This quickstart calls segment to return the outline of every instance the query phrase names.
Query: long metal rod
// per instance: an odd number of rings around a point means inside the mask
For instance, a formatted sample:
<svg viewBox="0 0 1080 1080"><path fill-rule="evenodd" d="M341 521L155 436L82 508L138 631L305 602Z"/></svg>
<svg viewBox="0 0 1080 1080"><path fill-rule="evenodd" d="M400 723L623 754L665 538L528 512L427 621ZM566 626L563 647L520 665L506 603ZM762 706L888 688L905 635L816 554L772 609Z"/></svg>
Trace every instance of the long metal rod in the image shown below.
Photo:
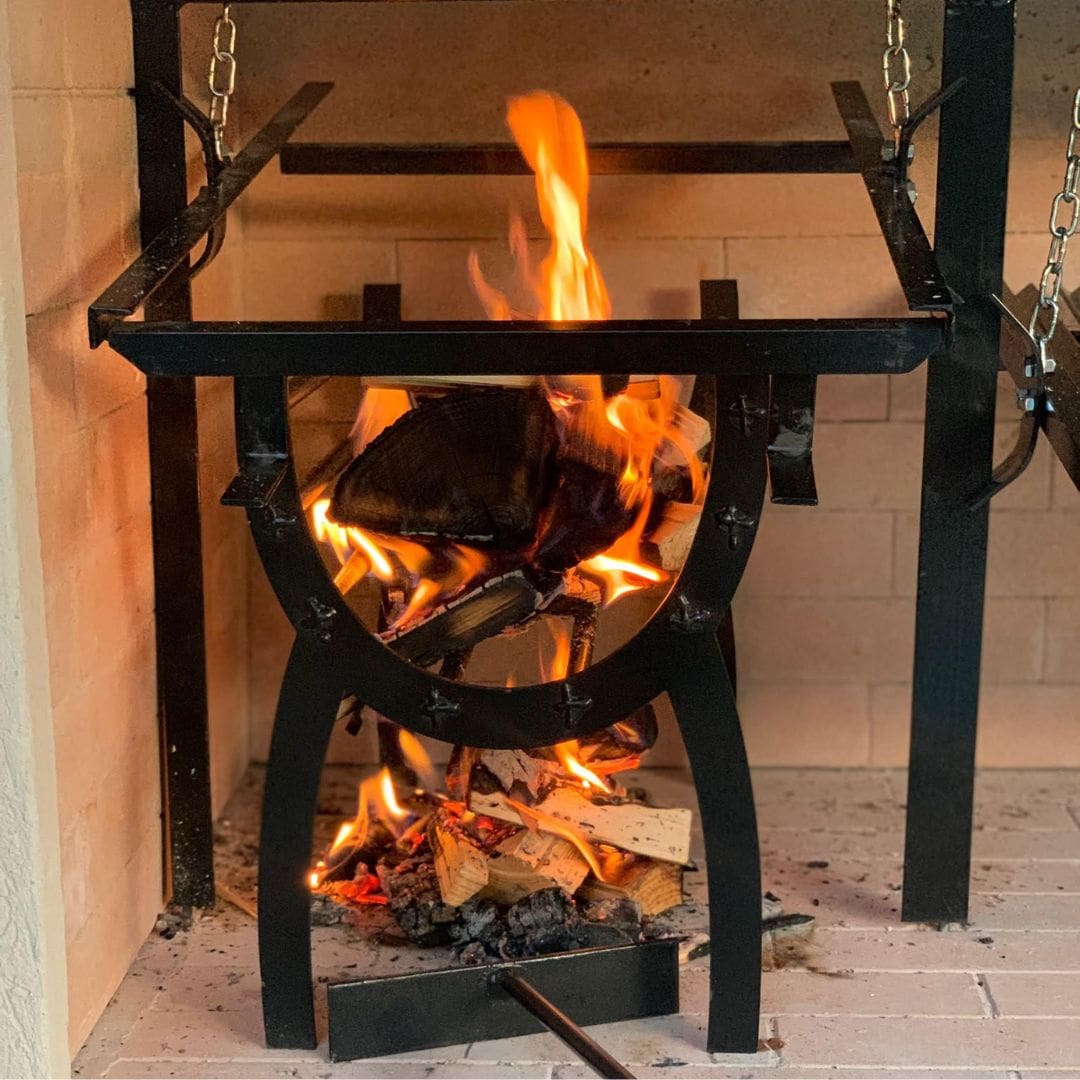
<svg viewBox="0 0 1080 1080"><path fill-rule="evenodd" d="M509 970L497 971L493 977L497 984L518 1002L574 1052L600 1076L612 1080L634 1080L633 1074L606 1051L549 1000L524 979Z"/></svg>
<svg viewBox="0 0 1080 1080"><path fill-rule="evenodd" d="M194 378L154 378L147 382L148 435L154 578L158 715L162 753L162 795L167 896L182 906L210 907L215 903L212 829L196 391ZM176 14L134 0L132 7L141 242L147 244L181 212L187 200L186 163L183 121L151 88L158 80L177 96L182 90L179 22ZM177 276L165 278L147 305L148 318L190 320L192 312L185 253L176 264Z"/></svg>
<svg viewBox="0 0 1080 1080"><path fill-rule="evenodd" d="M848 141L809 141L805 142L638 143L599 143L588 146L590 175L687 175L780 173L789 174L854 173L859 171ZM327 175L531 175L532 171L515 146L504 144L442 144L408 145L301 142L288 144L281 152L281 167L284 174Z"/></svg>
<svg viewBox="0 0 1080 1080"><path fill-rule="evenodd" d="M902 917L907 921L967 921L974 772L989 508L969 509L970 498L989 481L992 469L995 399L999 359L1000 315L991 297L1001 289L1008 174L1014 46L1015 3L974 4L967 0L948 0L945 16L942 84L966 77L965 85L941 108L935 245L941 269L959 300L950 348L930 358L928 369L919 558L910 761L908 787Z"/></svg>
<svg viewBox="0 0 1080 1080"><path fill-rule="evenodd" d="M945 341L945 320L925 316L893 319L748 320L641 320L549 325L535 322L406 322L397 327L375 327L362 322L126 323L114 326L109 335L110 346L148 373L249 376L298 375L364 375L559 374L710 373L775 374L902 373L912 370Z"/></svg>
<svg viewBox="0 0 1080 1080"><path fill-rule="evenodd" d="M228 209L280 150L290 135L328 94L333 84L312 82L304 85L261 130L209 186L203 188L188 206L185 199L169 216L158 215L156 232L143 235L143 249L139 256L101 295L90 307L90 344L96 348L105 338L110 324L133 314L152 297L187 259L190 253L226 213ZM145 112L151 108L161 113L163 118L171 113L170 106L157 95L156 103L146 91L139 106ZM134 9L141 12L144 21L170 18L156 10L148 16L140 0L135 0ZM151 86L157 79L155 68L144 73ZM171 86L165 87L177 97L180 92ZM174 124L183 130L178 112Z"/></svg>
<svg viewBox="0 0 1080 1080"><path fill-rule="evenodd" d="M856 82L838 82L831 84L835 100L847 131L858 168L861 172L884 238L910 309L914 311L947 311L952 309L952 298L915 208L906 190L895 183L895 173L881 159L885 140L860 84Z"/></svg>

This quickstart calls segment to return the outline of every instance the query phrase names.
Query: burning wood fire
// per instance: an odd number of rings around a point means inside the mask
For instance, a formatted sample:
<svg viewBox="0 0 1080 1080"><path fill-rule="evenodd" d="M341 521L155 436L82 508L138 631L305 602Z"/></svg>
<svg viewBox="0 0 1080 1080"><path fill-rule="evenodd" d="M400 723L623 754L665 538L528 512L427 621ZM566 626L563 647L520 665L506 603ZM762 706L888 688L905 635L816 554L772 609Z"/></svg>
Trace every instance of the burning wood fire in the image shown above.
<svg viewBox="0 0 1080 1080"><path fill-rule="evenodd" d="M325 854L309 874L311 890L344 907L388 905L403 930L420 945L456 944L467 960L522 955L568 947L568 937L582 944L638 939L643 922L682 903L682 870L689 857L691 811L650 807L619 784L616 777L640 763L639 751L626 749L618 740L640 741L640 727L626 721L622 733L608 731L582 745L577 741L527 752L456 748L443 789L396 783L388 766L360 784L356 814L342 824ZM418 739L399 729L401 759L426 785L434 770Z"/></svg>
<svg viewBox="0 0 1080 1080"><path fill-rule="evenodd" d="M629 593L664 585L685 556L705 491L701 454L710 440L708 425L680 404L680 382L661 375L614 385L593 375L556 379L423 379L366 386L352 437L355 457L331 489L324 483L304 496L314 534L338 563L335 582L345 596L366 578L379 584L382 638L396 652L421 665L441 663L444 676L461 677L473 646L542 618L573 618L573 632L558 631L550 663L541 658L541 678L559 679L590 664L599 612ZM347 905L388 905L407 934L421 944L456 942L473 959L568 947L567 934L580 943L600 943L595 926L620 921L623 933L640 934L640 921L681 903L682 866L689 857L690 810L652 808L620 786L617 776L635 768L656 736L655 720L650 709L589 739L526 752L456 748L443 781L437 779L419 741L400 730L396 761L360 785L357 807L310 874L311 889ZM600 269L586 242L588 164L581 122L567 102L545 92L511 100L507 123L535 175L537 200L551 247L538 268L530 265L523 225L511 227L511 245L535 308L521 313L484 277L474 253L467 268L476 293L492 319L535 318L551 322L610 318L611 304Z"/></svg>
<svg viewBox="0 0 1080 1080"><path fill-rule="evenodd" d="M487 637L521 626L566 593L596 587L604 607L635 591L663 585L682 560L696 526L706 479L700 455L709 441L708 424L681 405L679 380L661 375L612 387L593 375L545 381L526 379L411 380L407 386L367 385L352 435L355 457L331 491L325 483L304 497L314 532L340 564L334 581L345 595L367 576L384 585L393 607L381 630L388 643L416 663L432 663L450 650L466 650ZM589 177L583 130L575 111L561 98L540 92L510 101L507 122L535 176L541 216L551 248L539 267L531 268L521 223L510 230L521 279L535 299L534 311L514 312L508 299L483 277L474 252L468 267L474 288L492 318L523 317L554 321L608 318L611 308L602 273L585 239Z"/></svg>

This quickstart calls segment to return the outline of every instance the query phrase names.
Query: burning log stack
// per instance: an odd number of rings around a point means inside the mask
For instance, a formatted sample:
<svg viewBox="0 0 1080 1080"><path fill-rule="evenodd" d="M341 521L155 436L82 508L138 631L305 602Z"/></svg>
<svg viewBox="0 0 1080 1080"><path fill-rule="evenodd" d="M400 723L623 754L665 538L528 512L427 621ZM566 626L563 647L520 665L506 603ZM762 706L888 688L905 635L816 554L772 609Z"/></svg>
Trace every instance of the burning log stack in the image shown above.
<svg viewBox="0 0 1080 1080"><path fill-rule="evenodd" d="M614 777L640 764L642 732L655 738L655 726L647 716L640 722L628 721L593 737L587 744L568 743L533 751L456 748L447 769L444 792L421 786L400 797L388 768L361 785L357 817L342 825L335 840L311 874L312 890L345 910L376 904L388 907L402 931L419 946L454 945L464 962L527 956L586 945L634 942L650 933L650 920L683 903L682 874L689 857L691 811L648 806L641 793L620 787ZM418 740L400 730L401 756L417 776L430 782L433 770Z"/></svg>

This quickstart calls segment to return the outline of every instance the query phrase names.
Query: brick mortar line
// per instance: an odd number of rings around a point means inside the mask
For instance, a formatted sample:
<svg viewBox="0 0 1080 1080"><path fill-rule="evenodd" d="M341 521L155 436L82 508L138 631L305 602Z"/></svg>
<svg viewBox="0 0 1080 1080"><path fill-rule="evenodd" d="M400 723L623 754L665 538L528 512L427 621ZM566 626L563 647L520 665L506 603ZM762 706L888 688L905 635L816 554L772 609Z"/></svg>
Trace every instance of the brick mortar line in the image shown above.
<svg viewBox="0 0 1080 1080"><path fill-rule="evenodd" d="M819 966L812 969L806 968L788 968L780 970L827 976L872 974L893 975L949 975L954 974L971 975L970 967L952 968L943 967L931 968L924 967L912 968L870 968L850 966L839 968L831 968ZM1080 976L1078 969L1031 968L996 968L992 969L994 975L1025 975L1040 976L1047 975ZM969 1016L965 1019L986 1019L979 1016Z"/></svg>
<svg viewBox="0 0 1080 1080"><path fill-rule="evenodd" d="M16 99L55 98L124 98L132 96L130 87L17 87L12 89L12 97Z"/></svg>
<svg viewBox="0 0 1080 1080"><path fill-rule="evenodd" d="M759 241L880 240L880 233L771 234L667 234L605 234L598 232L592 239L618 243L663 242L681 242L751 243ZM305 241L314 245L327 240L349 241L360 243L458 244L465 243L506 243L505 233L490 235L465 235L403 236L399 233L376 239L367 235L358 235L357 231L328 230L319 232L317 237ZM282 237L269 235L259 236L254 233L249 237L245 236L245 240L254 243L270 243L281 242ZM1008 231L1006 236L1044 238L1045 230ZM550 238L545 234L528 234L525 239L529 241L545 242ZM97 91L103 96L108 93L126 96L127 90ZM304 240L310 233L296 232L295 241ZM259 225L252 224L257 233Z"/></svg>

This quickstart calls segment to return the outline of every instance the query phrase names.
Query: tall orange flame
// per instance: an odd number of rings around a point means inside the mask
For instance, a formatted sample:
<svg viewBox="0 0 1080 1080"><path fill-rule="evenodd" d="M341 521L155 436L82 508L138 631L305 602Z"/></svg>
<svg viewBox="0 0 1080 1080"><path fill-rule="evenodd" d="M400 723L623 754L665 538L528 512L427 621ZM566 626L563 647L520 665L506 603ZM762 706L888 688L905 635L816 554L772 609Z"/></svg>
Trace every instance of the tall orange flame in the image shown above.
<svg viewBox="0 0 1080 1080"><path fill-rule="evenodd" d="M682 457L688 465L694 501L700 501L704 487L703 469L692 444L679 427L677 380L663 375L650 381L651 391L632 386L625 392L606 399L599 376L564 377L547 385L548 398L567 446L598 445L618 476L617 494L632 524L611 547L580 564L579 571L600 583L607 606L629 593L665 582L668 574L648 562L642 551L654 499L653 472L659 454L665 464ZM511 227L510 244L524 281L535 299L535 317L552 322L608 319L612 305L600 268L586 241L589 185L588 159L582 123L570 104L555 94L539 91L510 100L505 120L533 174L541 218L549 239L548 252L536 270L530 268L524 226L517 220ZM404 589L405 601L391 628L397 630L419 621L466 589L489 569L489 560L477 550L453 542L432 546L332 523L324 486L304 495L316 536L332 548L341 566L334 580L344 595L368 574ZM399 389L366 388L352 436L357 453L412 406L408 394ZM476 291L491 319L519 318L506 297L483 278L473 252L468 267Z"/></svg>
<svg viewBox="0 0 1080 1080"><path fill-rule="evenodd" d="M553 746L556 756L566 773L581 782L581 786L587 791L595 789L611 794L611 787L581 761L579 744L577 740L567 740ZM540 660L541 679L559 680L566 677L569 671L571 658L571 637L565 628L560 626L552 631L554 639L554 654L549 670L546 666L542 654Z"/></svg>
<svg viewBox="0 0 1080 1080"><path fill-rule="evenodd" d="M309 886L314 889L355 849L363 846L367 839L371 826L373 809L376 820L381 821L396 837L400 830L400 823L410 814L398 801L389 769L384 767L376 775L365 780L359 784L356 815L341 824L327 853L326 862L321 862L309 875Z"/></svg>
<svg viewBox="0 0 1080 1080"><path fill-rule="evenodd" d="M365 387L360 406L350 436L353 443L353 451L356 456L364 450L370 442L411 408L411 402L408 394L405 390L379 387Z"/></svg>
<svg viewBox="0 0 1080 1080"><path fill-rule="evenodd" d="M573 108L558 95L539 91L509 101L506 121L522 153L533 172L541 218L551 240L549 251L535 276L529 272L523 230L518 224L512 229L511 244L526 279L533 285L540 303L539 319L553 321L609 319L612 307L600 269L585 241L589 179L586 147L582 123ZM470 257L469 270L476 292L491 319L507 319L513 313L508 299L483 279L474 256Z"/></svg>

